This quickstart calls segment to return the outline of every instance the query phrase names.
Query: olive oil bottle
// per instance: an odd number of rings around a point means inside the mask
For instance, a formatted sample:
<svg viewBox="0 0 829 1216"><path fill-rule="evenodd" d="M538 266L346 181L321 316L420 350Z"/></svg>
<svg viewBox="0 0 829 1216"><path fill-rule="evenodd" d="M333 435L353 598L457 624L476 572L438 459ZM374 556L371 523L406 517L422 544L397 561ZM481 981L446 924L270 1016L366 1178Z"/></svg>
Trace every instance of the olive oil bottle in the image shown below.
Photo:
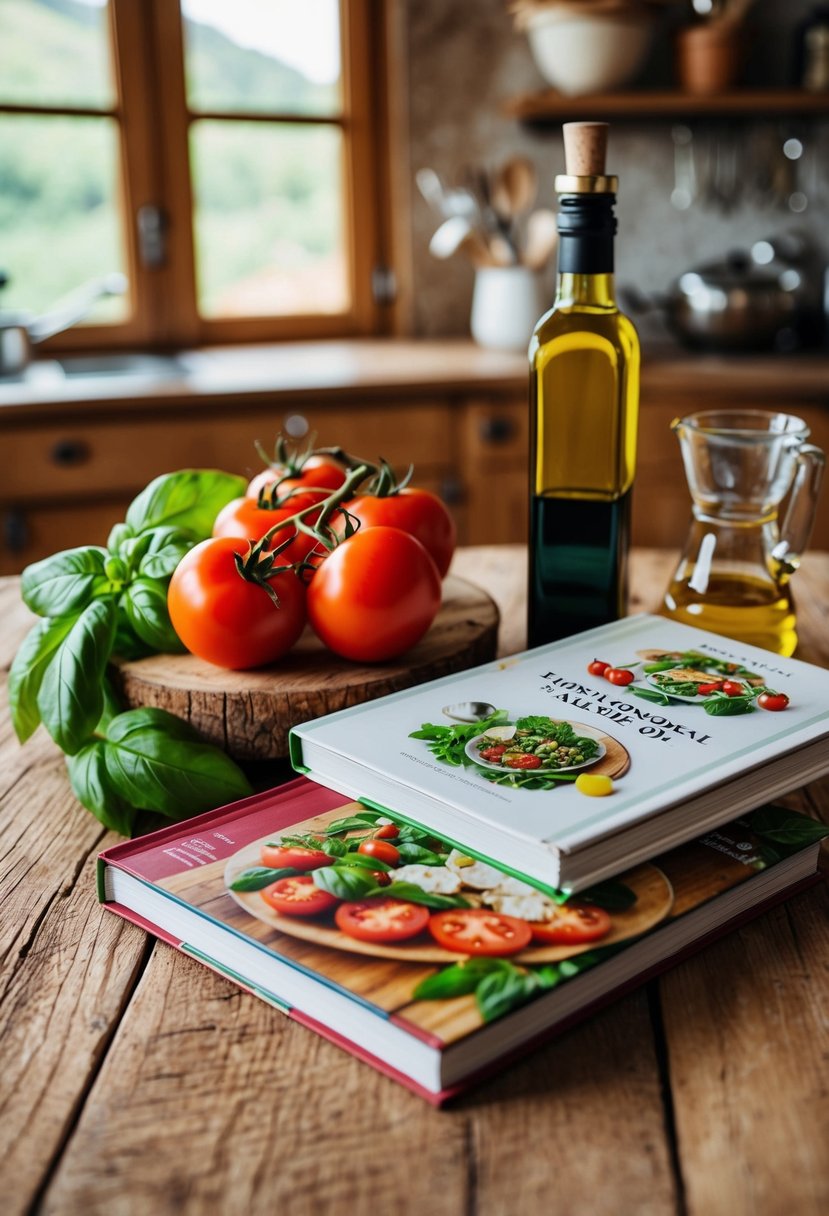
<svg viewBox="0 0 829 1216"><path fill-rule="evenodd" d="M639 387L639 343L633 324L619 311L614 297L613 248L617 178L605 174L607 123L569 123L564 125L566 172L554 181L560 197L557 294L552 309L539 320L530 343L531 489L528 613L529 646L538 645L621 617L626 607L631 491L634 477Z"/></svg>

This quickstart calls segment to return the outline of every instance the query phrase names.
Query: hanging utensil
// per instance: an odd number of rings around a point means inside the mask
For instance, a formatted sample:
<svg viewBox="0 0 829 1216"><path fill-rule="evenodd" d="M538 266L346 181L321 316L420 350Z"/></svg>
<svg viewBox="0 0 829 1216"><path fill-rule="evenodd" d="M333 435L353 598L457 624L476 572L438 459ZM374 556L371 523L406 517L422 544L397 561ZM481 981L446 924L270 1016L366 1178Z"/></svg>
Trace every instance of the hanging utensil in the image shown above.
<svg viewBox="0 0 829 1216"><path fill-rule="evenodd" d="M670 200L675 209L682 211L687 210L697 198L698 187L693 146L693 134L690 127L683 124L675 124L671 131L674 148L674 168L675 180Z"/></svg>

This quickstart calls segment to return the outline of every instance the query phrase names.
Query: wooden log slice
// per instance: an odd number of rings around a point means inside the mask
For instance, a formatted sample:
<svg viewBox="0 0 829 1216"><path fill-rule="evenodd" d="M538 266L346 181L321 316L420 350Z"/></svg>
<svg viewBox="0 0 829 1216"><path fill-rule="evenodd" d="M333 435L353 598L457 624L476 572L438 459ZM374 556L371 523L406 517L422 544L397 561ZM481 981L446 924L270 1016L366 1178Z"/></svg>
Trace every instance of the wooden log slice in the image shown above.
<svg viewBox="0 0 829 1216"><path fill-rule="evenodd" d="M442 606L432 628L421 642L395 662L375 665L352 663L326 650L308 628L290 654L271 667L248 671L228 671L189 655L155 655L135 661L115 660L114 680L128 707L151 706L163 708L192 724L202 736L240 760L282 759L288 755L288 732L295 724L491 660L496 654L499 614L496 605L484 591L451 575L444 580Z"/></svg>

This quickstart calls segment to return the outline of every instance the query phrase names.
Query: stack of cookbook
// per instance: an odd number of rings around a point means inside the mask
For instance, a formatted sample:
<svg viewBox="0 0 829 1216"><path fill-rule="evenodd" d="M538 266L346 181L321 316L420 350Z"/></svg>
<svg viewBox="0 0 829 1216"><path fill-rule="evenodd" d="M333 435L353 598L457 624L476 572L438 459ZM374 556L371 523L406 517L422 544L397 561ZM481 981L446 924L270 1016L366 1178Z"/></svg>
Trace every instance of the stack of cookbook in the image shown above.
<svg viewBox="0 0 829 1216"><path fill-rule="evenodd" d="M292 733L292 761L303 776L283 786L107 851L100 857L99 892L105 904L437 1103L759 912L817 880L822 825L771 800L829 771L829 672L656 617L638 616L298 726Z"/></svg>

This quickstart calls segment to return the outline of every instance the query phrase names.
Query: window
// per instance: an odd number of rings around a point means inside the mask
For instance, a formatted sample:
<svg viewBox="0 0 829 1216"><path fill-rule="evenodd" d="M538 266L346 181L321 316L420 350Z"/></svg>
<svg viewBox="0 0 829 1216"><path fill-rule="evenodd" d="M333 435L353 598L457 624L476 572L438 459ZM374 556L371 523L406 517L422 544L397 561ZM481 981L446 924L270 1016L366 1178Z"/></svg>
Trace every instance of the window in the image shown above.
<svg viewBox="0 0 829 1216"><path fill-rule="evenodd" d="M98 301L85 324L61 335L62 346L171 345L378 332L383 313L372 297L372 274L382 262L380 103L373 66L379 57L383 5L377 0L78 0L3 0L0 10L0 267L9 277L2 305L42 312L72 289L120 270L128 278L128 291Z"/></svg>

